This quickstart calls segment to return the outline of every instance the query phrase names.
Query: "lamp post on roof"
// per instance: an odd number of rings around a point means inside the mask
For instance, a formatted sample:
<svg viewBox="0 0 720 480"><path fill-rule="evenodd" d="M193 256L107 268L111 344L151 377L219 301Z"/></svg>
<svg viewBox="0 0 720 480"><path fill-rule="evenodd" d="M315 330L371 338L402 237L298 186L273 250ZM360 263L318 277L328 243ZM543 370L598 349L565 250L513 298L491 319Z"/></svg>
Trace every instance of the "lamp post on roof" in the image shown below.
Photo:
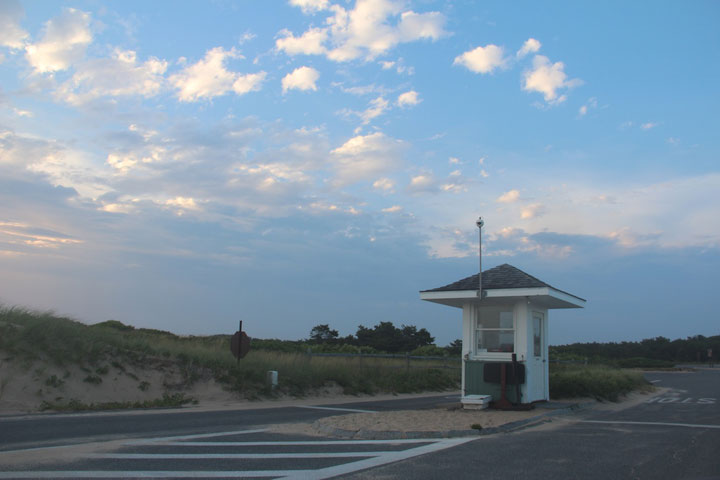
<svg viewBox="0 0 720 480"><path fill-rule="evenodd" d="M482 299L482 228L484 224L482 217L478 217L476 224L479 230L479 262L478 285L478 289L477 296Z"/></svg>

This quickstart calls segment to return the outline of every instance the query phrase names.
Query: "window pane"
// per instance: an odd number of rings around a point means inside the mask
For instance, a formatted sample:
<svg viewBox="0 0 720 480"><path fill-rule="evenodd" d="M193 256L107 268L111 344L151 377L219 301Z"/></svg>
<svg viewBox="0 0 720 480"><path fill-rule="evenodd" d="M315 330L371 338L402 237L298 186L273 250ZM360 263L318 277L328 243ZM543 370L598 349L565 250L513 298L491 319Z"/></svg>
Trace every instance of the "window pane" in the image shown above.
<svg viewBox="0 0 720 480"><path fill-rule="evenodd" d="M534 329L533 344L534 356L538 357L542 356L542 325L541 318L537 316L533 316L533 331Z"/></svg>
<svg viewBox="0 0 720 480"><path fill-rule="evenodd" d="M483 311L479 316L477 329L488 328L514 329L513 320L513 311Z"/></svg>
<svg viewBox="0 0 720 480"><path fill-rule="evenodd" d="M500 327L503 328L508 329L512 329L514 328L513 321L513 312L500 312Z"/></svg>
<svg viewBox="0 0 720 480"><path fill-rule="evenodd" d="M477 352L514 352L514 330L476 330L477 340Z"/></svg>

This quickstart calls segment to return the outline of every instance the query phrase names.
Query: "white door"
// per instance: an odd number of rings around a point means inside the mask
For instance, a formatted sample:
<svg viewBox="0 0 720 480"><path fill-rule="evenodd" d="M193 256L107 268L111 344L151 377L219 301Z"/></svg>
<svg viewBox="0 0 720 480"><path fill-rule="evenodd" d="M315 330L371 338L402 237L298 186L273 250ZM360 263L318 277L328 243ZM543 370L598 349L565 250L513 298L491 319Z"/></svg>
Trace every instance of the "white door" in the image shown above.
<svg viewBox="0 0 720 480"><path fill-rule="evenodd" d="M531 355L530 390L529 401L545 400L549 398L546 389L547 381L546 377L547 373L547 362L546 353L547 351L545 333L545 319L543 313L537 312L533 312L532 317L532 348Z"/></svg>

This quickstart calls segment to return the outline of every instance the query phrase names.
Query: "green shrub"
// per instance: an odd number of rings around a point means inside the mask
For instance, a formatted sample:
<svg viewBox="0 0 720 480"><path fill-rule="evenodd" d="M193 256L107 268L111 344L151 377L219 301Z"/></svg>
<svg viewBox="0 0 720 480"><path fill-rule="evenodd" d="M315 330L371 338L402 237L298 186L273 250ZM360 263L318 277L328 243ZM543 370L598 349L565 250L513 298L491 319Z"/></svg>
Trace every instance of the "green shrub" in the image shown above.
<svg viewBox="0 0 720 480"><path fill-rule="evenodd" d="M675 366L675 362L663 360L645 358L641 357L631 357L633 358L620 359L613 362L614 365L623 368L640 368L644 369L655 368L672 368Z"/></svg>
<svg viewBox="0 0 720 480"><path fill-rule="evenodd" d="M46 379L45 384L47 386L55 388L58 388L64 385L64 380L60 379L55 375L54 374L52 375Z"/></svg>
<svg viewBox="0 0 720 480"><path fill-rule="evenodd" d="M641 373L613 368L605 366L557 365L551 365L549 381L550 387L550 396L555 399L562 398L589 397L601 400L617 401L621 395L624 395L634 390L649 388L649 384L644 378Z"/></svg>
<svg viewBox="0 0 720 480"><path fill-rule="evenodd" d="M192 397L186 397L183 393L169 394L165 393L162 398L151 400L131 402L132 401L120 402L92 403L88 404L75 399L71 399L66 403L43 401L40 406L40 410L69 411L108 410L119 409L142 408L161 408L178 407L190 403L198 403Z"/></svg>
<svg viewBox="0 0 720 480"><path fill-rule="evenodd" d="M426 345L417 348L410 353L411 355L416 356L447 356L447 350L443 348L439 347L435 345Z"/></svg>
<svg viewBox="0 0 720 480"><path fill-rule="evenodd" d="M96 375L88 375L83 379L83 383L84 382L92 384L97 384L95 385L102 383L102 378Z"/></svg>

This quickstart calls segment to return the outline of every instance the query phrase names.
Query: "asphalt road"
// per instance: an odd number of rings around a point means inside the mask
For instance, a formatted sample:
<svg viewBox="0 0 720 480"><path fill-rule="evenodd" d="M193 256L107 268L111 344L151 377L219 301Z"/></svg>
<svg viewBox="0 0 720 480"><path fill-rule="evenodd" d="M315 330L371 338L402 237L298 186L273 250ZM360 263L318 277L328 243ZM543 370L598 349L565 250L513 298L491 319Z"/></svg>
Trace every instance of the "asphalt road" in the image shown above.
<svg viewBox="0 0 720 480"><path fill-rule="evenodd" d="M311 420L343 411L294 407L223 412L185 412L99 415L55 415L18 419L0 419L0 450L15 450L47 445L90 442L123 438L123 443L105 451L93 452L69 461L59 460L33 468L0 465L0 478L203 478L337 478L430 479L465 478L654 479L720 479L720 370L702 370L691 373L651 373L646 377L667 390L627 409L590 409L569 416L557 417L552 423L518 432L465 439L377 441L344 441L269 432L257 427L269 424ZM450 401L446 396L422 399L344 404L334 408L373 410L420 408Z"/></svg>
<svg viewBox="0 0 720 480"><path fill-rule="evenodd" d="M524 479L720 479L720 369L684 373L650 373L645 376L657 386L672 389L667 392L650 398L647 402L619 411L604 411L590 410L555 422L551 425L514 433L489 436L451 449L344 477L350 479L382 478L387 479L446 479L451 478Z"/></svg>
<svg viewBox="0 0 720 480"><path fill-rule="evenodd" d="M309 422L326 416L340 414L346 409L356 409L378 411L424 408L430 408L440 403L446 403L459 398L446 395L431 395L426 397L398 400L366 401L323 406L316 409L292 407L196 412L179 409L159 411L131 412L56 414L46 414L18 417L0 417L0 452L12 450L114 440L124 438L133 438L188 435L236 430L281 423Z"/></svg>

